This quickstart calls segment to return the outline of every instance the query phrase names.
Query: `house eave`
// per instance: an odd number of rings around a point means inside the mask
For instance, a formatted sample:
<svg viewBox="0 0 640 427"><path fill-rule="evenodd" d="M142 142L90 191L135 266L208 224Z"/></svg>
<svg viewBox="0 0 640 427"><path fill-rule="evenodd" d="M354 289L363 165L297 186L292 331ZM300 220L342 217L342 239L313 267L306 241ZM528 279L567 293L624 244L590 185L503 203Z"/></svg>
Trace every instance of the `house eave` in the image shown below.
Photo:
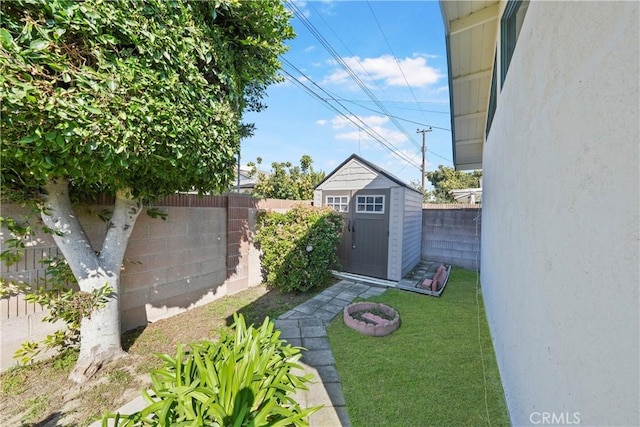
<svg viewBox="0 0 640 427"><path fill-rule="evenodd" d="M487 116L498 29L500 1L455 1L440 0L440 6L445 28L449 84L452 134L452 145L455 168L459 170L481 169L487 122Z"/></svg>

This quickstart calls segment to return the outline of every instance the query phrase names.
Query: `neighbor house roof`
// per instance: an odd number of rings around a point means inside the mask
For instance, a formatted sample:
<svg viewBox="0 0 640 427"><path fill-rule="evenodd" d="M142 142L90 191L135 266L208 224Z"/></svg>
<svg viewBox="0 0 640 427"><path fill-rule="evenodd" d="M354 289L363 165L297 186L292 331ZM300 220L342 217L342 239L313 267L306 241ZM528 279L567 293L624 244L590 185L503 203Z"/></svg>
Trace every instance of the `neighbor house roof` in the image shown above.
<svg viewBox="0 0 640 427"><path fill-rule="evenodd" d="M420 193L420 191L409 185L404 182L390 173L363 158L356 154L353 154L345 160L339 165L320 182L314 188L320 187L323 183L327 181L338 171L349 162L354 159L367 167L377 173L387 178L392 181L401 186Z"/></svg>
<svg viewBox="0 0 640 427"><path fill-rule="evenodd" d="M449 77L450 107L451 111L453 156L455 168L461 170L481 169L483 147L485 138L486 124L495 54L500 3L496 1L454 1L440 0L440 6L443 17L446 37Z"/></svg>

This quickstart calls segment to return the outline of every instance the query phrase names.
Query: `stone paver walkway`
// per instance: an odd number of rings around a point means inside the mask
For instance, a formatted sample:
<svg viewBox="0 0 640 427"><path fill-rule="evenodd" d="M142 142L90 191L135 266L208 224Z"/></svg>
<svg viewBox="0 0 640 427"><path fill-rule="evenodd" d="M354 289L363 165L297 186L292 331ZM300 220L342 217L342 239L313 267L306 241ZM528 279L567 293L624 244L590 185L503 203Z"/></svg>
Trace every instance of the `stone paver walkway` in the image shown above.
<svg viewBox="0 0 640 427"><path fill-rule="evenodd" d="M342 311L344 307L350 303L357 297L364 298L382 294L387 288L374 286L343 280L329 288L279 317L274 323L281 332L281 338L286 339L291 345L306 347L302 359L303 372L298 372L299 375L311 373L313 377L312 383L307 383L308 390L298 392L294 398L303 407L325 405L322 409L311 416L309 420L311 427L323 427L350 426L341 386L326 331L325 325ZM141 410L147 405L145 400L140 396L118 410L122 414L130 414ZM90 427L100 427L100 421L95 421Z"/></svg>
<svg viewBox="0 0 640 427"><path fill-rule="evenodd" d="M311 416L309 420L311 427L340 426L350 426L340 382L326 331L326 324L343 311L344 307L358 297L365 299L382 294L386 288L343 280L282 315L275 321L275 325L281 332L281 338L286 339L290 344L306 348L301 359L305 374L310 372L314 377L313 382L308 386L309 390L300 392L294 397L302 407L325 405L322 409Z"/></svg>

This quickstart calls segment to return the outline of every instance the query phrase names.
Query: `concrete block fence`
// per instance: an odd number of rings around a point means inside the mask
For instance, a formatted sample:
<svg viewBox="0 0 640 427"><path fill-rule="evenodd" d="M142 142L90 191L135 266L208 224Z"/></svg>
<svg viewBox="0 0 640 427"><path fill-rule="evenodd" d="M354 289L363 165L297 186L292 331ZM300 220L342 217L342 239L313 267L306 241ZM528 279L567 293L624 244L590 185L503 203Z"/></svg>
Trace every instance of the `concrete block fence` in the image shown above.
<svg viewBox="0 0 640 427"><path fill-rule="evenodd" d="M446 204L424 204L423 209L422 252L422 259L450 264L472 270L479 268L480 261L481 210L480 205Z"/></svg>
<svg viewBox="0 0 640 427"><path fill-rule="evenodd" d="M259 250L253 245L257 215L260 210L286 211L300 201L276 200L259 200L243 194L233 194L200 197L194 194L177 194L156 203L155 207L168 214L166 220L152 218L143 213L139 216L128 244L121 274L121 318L123 331L178 314L187 310L260 284L262 280ZM423 211L422 258L449 263L467 268L475 268L479 250L479 233L476 237L476 219L480 211L475 206L445 205L425 205ZM46 313L42 307L25 301L21 295L0 299L0 371L15 365L13 354L24 340L41 340L60 326L41 322ZM58 249L49 235L37 235L28 242L24 260L11 266L0 265L3 279L16 279L31 283L38 278L46 279L40 260L58 254ZM102 197L95 205L77 210L83 227L95 248L101 247L107 227L95 214L112 209L113 199ZM18 219L29 215L29 211L13 205L3 203L1 215ZM0 236L2 242L8 238L6 229L1 229Z"/></svg>
<svg viewBox="0 0 640 427"><path fill-rule="evenodd" d="M121 318L123 331L153 322L262 283L259 253L253 243L258 210L272 210L285 211L297 203L311 203L281 200L259 200L243 194L233 194L200 197L194 194L176 194L153 205L167 214L166 220L150 217L144 213L139 216L128 244L121 274ZM25 301L22 295L0 299L0 371L15 365L13 354L24 340L41 340L60 326L41 322L46 313L42 307ZM8 267L0 265L2 278L20 280L31 283L36 279L45 278L43 265L38 261L60 253L49 235L37 235L29 242L23 261ZM77 210L82 224L95 249L101 247L106 231L106 224L95 214L112 209L114 199L102 196L95 205ZM29 215L29 211L14 205L2 204L2 216L18 219ZM0 233L1 242L8 238L5 228Z"/></svg>

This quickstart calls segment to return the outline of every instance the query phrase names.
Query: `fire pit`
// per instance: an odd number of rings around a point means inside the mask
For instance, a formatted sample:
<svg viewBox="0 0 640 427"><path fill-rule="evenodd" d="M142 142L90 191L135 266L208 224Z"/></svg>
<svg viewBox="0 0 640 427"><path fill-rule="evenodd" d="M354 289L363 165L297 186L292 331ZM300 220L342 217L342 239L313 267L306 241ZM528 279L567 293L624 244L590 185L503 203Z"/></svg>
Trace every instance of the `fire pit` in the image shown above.
<svg viewBox="0 0 640 427"><path fill-rule="evenodd" d="M400 327L400 316L397 310L384 304L369 302L358 302L346 306L343 311L343 317L346 325L355 330L367 335L379 337L388 335Z"/></svg>

